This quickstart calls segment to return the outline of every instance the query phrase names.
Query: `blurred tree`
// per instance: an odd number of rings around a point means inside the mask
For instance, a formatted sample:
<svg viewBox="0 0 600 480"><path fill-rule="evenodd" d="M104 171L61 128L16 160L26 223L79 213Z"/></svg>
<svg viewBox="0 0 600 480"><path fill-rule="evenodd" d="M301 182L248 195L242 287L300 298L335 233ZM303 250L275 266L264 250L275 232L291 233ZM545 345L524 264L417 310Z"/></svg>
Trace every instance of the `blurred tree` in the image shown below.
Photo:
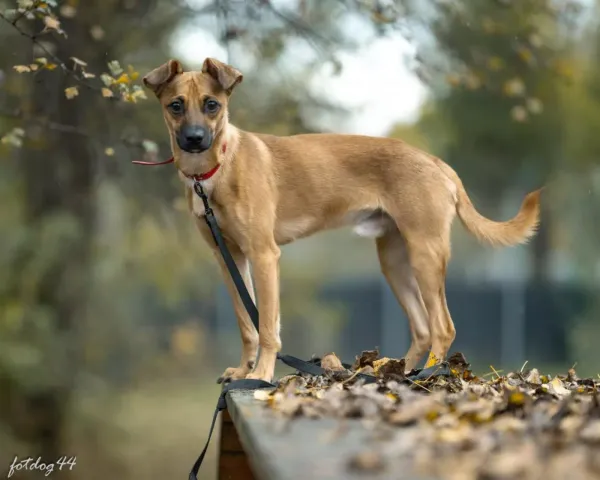
<svg viewBox="0 0 600 480"><path fill-rule="evenodd" d="M60 458L64 453L65 430L73 392L82 362L80 333L88 314L92 269L91 257L96 223L95 187L98 147L110 141L110 117L116 114L103 97L112 98L120 93L125 100L134 101L141 89L129 86L131 78L118 77L103 87L86 81L94 77L91 71L102 71L111 55L111 34L116 34L124 24L112 21L117 17L124 23L146 12L151 0L127 2L113 1L91 4L79 9L76 1L66 2L55 12L56 3L20 0L16 11L1 11L2 20L29 40L17 51L26 62L13 68L20 75L31 74L16 80L10 78L4 91L8 115L24 119L25 130L12 130L3 139L3 144L22 146L13 173L19 181L17 189L6 186L2 193L17 197L19 207L12 219L17 225L2 225L11 229L6 241L11 247L11 256L5 259L7 281L0 292L2 311L0 361L0 385L3 419L11 425L16 436L32 445L32 453L45 459ZM111 73L125 75L113 64Z"/></svg>
<svg viewBox="0 0 600 480"><path fill-rule="evenodd" d="M488 205L477 200L478 207L495 215L492 205L500 205L505 196L521 184L522 191L542 186L560 162L564 128L564 115L558 93L562 80L572 80L573 66L566 60L572 38L564 26L574 19L568 9L556 10L551 1L543 0L525 0L518 2L438 2L439 15L431 25L437 48L429 54L430 65L438 65L441 72L447 72L445 84L434 84L435 112L422 117L421 127L431 140L433 148L460 172L468 188L474 195L483 194ZM533 241L533 275L539 282L547 278L550 223L549 209L543 208L540 230Z"/></svg>

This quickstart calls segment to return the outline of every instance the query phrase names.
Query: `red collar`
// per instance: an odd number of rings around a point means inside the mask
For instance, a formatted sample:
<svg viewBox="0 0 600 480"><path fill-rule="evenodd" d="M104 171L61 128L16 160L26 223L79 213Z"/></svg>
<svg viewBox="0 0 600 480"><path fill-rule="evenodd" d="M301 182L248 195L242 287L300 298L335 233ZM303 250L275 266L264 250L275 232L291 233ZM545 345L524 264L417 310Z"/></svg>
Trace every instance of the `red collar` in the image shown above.
<svg viewBox="0 0 600 480"><path fill-rule="evenodd" d="M221 165L217 163L217 165L207 172L199 175L193 175L191 176L184 174L186 177L198 182L207 180L213 176L219 169ZM151 166L155 166L160 165L169 164L174 162L174 156L165 161L159 162L131 161L132 163L140 165ZM222 153L225 153L227 147L226 143L222 143Z"/></svg>

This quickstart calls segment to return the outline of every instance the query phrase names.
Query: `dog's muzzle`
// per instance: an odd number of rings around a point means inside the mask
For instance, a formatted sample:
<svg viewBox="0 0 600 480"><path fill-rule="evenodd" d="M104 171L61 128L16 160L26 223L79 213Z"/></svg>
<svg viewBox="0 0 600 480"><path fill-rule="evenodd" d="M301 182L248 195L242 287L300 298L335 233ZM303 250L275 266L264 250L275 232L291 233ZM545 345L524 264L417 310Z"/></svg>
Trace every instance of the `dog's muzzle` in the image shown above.
<svg viewBox="0 0 600 480"><path fill-rule="evenodd" d="M204 127L196 125L185 125L180 130L176 138L179 148L189 153L201 153L207 150L212 146L213 136L211 132Z"/></svg>

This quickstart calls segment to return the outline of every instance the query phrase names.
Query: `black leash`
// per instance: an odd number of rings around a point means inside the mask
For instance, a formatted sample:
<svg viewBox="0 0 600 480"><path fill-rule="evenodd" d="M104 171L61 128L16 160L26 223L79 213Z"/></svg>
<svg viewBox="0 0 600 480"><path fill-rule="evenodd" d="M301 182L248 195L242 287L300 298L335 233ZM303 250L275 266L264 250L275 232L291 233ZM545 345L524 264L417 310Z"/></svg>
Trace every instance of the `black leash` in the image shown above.
<svg viewBox="0 0 600 480"><path fill-rule="evenodd" d="M205 220L218 247L242 301L257 331L259 331L259 312L250 295L234 260L226 245L213 211L210 207L207 196L200 182L195 182L194 191L202 200L205 211ZM218 413L227 408L225 397L228 392L234 390L253 390L276 387L276 385L265 381L253 379L233 380L224 386L218 401L213 417L206 445L194 465L189 475L189 480L197 480L197 475L203 461L211 439ZM277 353L277 359L300 372L316 376L327 373L316 361L307 361L288 355ZM412 381L425 379L434 374L445 374L441 372L439 366L435 366L421 371L416 375L409 377ZM374 376L360 373L356 375L367 383L374 383L378 379Z"/></svg>

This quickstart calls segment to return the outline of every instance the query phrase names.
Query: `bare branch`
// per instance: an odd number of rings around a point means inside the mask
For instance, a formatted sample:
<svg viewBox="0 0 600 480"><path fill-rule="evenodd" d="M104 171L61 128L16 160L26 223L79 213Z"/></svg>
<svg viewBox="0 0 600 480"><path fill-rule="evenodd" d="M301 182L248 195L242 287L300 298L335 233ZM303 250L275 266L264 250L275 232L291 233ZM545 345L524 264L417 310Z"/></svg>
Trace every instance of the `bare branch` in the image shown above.
<svg viewBox="0 0 600 480"><path fill-rule="evenodd" d="M107 139L99 137L80 127L73 125L64 124L52 121L48 119L37 116L29 116L19 109L11 110L0 109L0 116L7 118L21 121L25 124L33 124L46 129L64 134L84 137L102 146L106 146ZM145 154L150 154L145 146L146 140L135 137L130 136L120 138L117 142L128 148L134 148L143 150Z"/></svg>

